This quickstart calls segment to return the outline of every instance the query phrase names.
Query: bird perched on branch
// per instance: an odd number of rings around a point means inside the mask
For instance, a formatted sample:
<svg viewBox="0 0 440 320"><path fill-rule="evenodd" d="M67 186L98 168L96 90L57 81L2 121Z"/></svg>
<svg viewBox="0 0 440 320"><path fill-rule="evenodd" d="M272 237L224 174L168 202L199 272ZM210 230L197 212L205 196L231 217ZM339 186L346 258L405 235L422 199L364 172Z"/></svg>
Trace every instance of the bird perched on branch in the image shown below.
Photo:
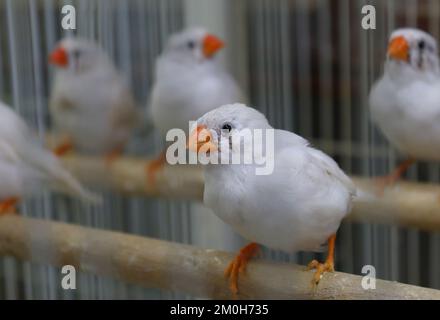
<svg viewBox="0 0 440 320"><path fill-rule="evenodd" d="M409 157L403 163L388 176L384 177L382 181L382 190L386 186L394 183L417 159L440 161L440 80L438 50L436 40L426 32L417 29L405 28L394 31L390 37L384 74L374 85L370 93L370 107L373 120L393 146Z"/></svg>
<svg viewBox="0 0 440 320"><path fill-rule="evenodd" d="M56 153L60 155L73 148L83 152L90 153L105 154L109 160L121 153L140 117L136 107L135 101L126 83L108 56L97 44L85 39L69 37L59 42L49 58L50 63L57 67L50 102L50 109L57 132L62 136L64 141L56 148Z"/></svg>
<svg viewBox="0 0 440 320"><path fill-rule="evenodd" d="M61 192L78 198L85 201L95 203L100 201L99 198L85 190L75 178L67 171L62 166L58 159L49 151L44 150L38 143L35 137L24 121L8 106L1 102L0 103L0 215L9 212L21 198L29 196L39 192L42 187L48 186L55 191Z"/></svg>
<svg viewBox="0 0 440 320"><path fill-rule="evenodd" d="M214 158L219 156L229 159L239 155L240 163L216 164L211 162L204 166L205 183L203 201L217 216L230 225L238 233L252 242L241 250L225 271L230 280L230 286L233 293L238 293L238 276L245 269L247 262L258 252L258 244L292 253L300 250L309 251L320 251L327 239L329 244L328 256L324 264L319 263L315 260L308 265L309 269L317 269L312 280L316 285L324 272L334 270L334 251L336 232L343 218L349 213L356 190L352 182L331 158L319 150L312 148L305 139L288 131L273 129L263 114L254 109L241 104L232 104L223 106L209 112L197 120L197 127L193 129L188 145L191 150L204 153ZM263 154L273 159L273 170L259 175L257 169L261 167ZM266 137L261 143L256 143L256 130L261 130L261 136ZM253 161L243 162L245 154L250 151L254 156ZM247 129L253 133L253 139L242 138ZM258 153L258 146L263 147ZM272 139L269 134L273 130ZM273 150L269 147L272 142Z"/></svg>
<svg viewBox="0 0 440 320"><path fill-rule="evenodd" d="M217 37L209 33L202 28L190 28L171 36L164 51L156 61L155 81L148 107L154 127L165 136L169 129L178 128L188 132L189 122L198 118L207 112L224 104L238 102L244 102L244 97L239 87L233 78L222 67L216 60L217 53L224 47L224 43ZM164 151L160 157L151 163L147 169L150 182L154 182L154 173L166 163Z"/></svg>

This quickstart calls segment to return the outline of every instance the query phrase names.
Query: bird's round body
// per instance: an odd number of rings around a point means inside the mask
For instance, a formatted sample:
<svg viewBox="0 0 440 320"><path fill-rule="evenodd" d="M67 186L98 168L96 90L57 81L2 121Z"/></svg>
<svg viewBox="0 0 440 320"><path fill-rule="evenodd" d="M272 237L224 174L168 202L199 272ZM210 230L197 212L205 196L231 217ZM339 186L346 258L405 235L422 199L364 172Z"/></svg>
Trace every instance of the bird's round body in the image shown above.
<svg viewBox="0 0 440 320"><path fill-rule="evenodd" d="M255 170L258 164L209 164L205 166L205 178L204 203L214 211L217 216L230 225L237 232L248 240L262 244L270 248L291 252L300 250L311 251L319 251L328 238L336 232L342 220L350 210L355 189L350 180L330 157L308 145L306 140L290 132L274 129L274 171L267 175L257 175ZM197 124L205 125L210 130L217 130L218 126L226 122L231 123L239 130L244 128L257 129L271 129L264 117L258 111L238 104L221 107L207 114L198 120Z"/></svg>
<svg viewBox="0 0 440 320"><path fill-rule="evenodd" d="M57 69L50 101L51 114L57 131L70 139L75 149L89 153L109 153L118 148L122 148L128 140L133 129L139 120L134 99L124 80L105 53L93 44L84 40L69 38L60 42L58 49L62 48L67 52L69 64L65 66L61 66Z"/></svg>
<svg viewBox="0 0 440 320"><path fill-rule="evenodd" d="M2 182L0 185L0 201L10 198L21 198L31 196L41 192L42 187L48 187L53 190L72 195L88 201L97 201L96 197L85 190L73 176L67 171L62 166L58 159L49 151L43 149L25 123L11 108L0 102L0 179Z"/></svg>
<svg viewBox="0 0 440 320"><path fill-rule="evenodd" d="M385 65L384 75L375 83L370 93L370 104L371 116L373 120L393 146L406 155L416 159L431 160L440 160L440 77L437 53L437 44L431 36L419 30L411 29L400 29L392 34L390 41L389 57ZM408 53L399 55L395 52L405 52L405 48ZM393 49L396 45L401 45L397 49Z"/></svg>
<svg viewBox="0 0 440 320"><path fill-rule="evenodd" d="M171 129L178 128L188 132L189 121L194 121L207 112L226 103L242 102L244 98L241 91L234 79L216 62L214 55L214 50L209 51L212 55L207 56L205 50L207 39L215 42L214 37L202 29L194 28L182 32L171 37L166 49L156 61L156 75L149 106L152 119L154 126L164 135Z"/></svg>

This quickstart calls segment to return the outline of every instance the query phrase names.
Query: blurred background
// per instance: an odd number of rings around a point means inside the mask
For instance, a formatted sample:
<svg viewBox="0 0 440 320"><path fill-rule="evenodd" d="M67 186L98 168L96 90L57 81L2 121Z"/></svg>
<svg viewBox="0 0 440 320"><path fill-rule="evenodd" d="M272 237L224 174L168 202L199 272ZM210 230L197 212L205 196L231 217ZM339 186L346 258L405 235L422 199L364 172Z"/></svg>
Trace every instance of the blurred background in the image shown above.
<svg viewBox="0 0 440 320"><path fill-rule="evenodd" d="M154 78L154 62L170 34L189 26L203 26L225 40L227 46L219 58L238 81L249 98L250 104L263 112L274 126L293 131L305 137L335 158L345 171L354 175L371 176L382 175L390 171L400 159L370 122L367 97L372 84L382 73L388 35L396 27L418 27L430 32L438 39L440 35L440 2L436 0L388 0L384 1L314 0L88 0L68 1L46 0L0 0L0 99L13 106L43 138L50 129L48 99L54 70L47 64L47 57L59 39L70 33L95 40L105 48L129 82L140 108L145 108ZM74 200L48 193L41 197L23 204L20 211L26 216L34 216L214 248L237 250L244 242L235 236L202 205L189 202L128 197L106 193L103 207L87 207ZM362 265L375 265L378 278L440 289L440 235L389 226L344 223L338 234L336 254L336 270L361 275ZM59 269L0 257L0 299L136 299L185 298L183 294L149 290L103 277L80 273L76 290L64 290L60 288L61 274ZM156 155L161 148L160 136L134 137L126 153L144 157ZM439 181L439 165L420 162L409 171L407 178L422 181ZM309 253L287 254L265 250L265 258L306 264L315 256ZM76 31L66 31L61 28L61 7L67 3L76 6ZM366 31L361 28L361 8L368 3L376 7L377 29Z"/></svg>

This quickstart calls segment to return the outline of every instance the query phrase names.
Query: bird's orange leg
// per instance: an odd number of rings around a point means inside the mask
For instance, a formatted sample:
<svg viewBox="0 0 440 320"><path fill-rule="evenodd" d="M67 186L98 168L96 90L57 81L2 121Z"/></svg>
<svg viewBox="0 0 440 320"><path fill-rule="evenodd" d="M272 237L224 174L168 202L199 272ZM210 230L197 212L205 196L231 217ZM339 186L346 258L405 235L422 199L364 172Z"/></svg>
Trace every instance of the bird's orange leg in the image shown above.
<svg viewBox="0 0 440 320"><path fill-rule="evenodd" d="M18 198L14 197L10 197L0 202L0 216L2 215L14 213L17 213L16 207L15 207L18 201Z"/></svg>
<svg viewBox="0 0 440 320"><path fill-rule="evenodd" d="M124 147L123 146L119 146L115 148L107 154L105 156L105 162L107 166L109 166L118 158L122 155Z"/></svg>
<svg viewBox="0 0 440 320"><path fill-rule="evenodd" d="M67 140L55 147L55 148L53 151L53 152L57 157L61 157L73 150L73 143L69 140Z"/></svg>
<svg viewBox="0 0 440 320"><path fill-rule="evenodd" d="M166 163L166 150L163 150L157 158L151 161L146 165L146 169L147 177L149 185L154 185L156 181L156 172L163 168Z"/></svg>
<svg viewBox="0 0 440 320"><path fill-rule="evenodd" d="M257 255L260 249L258 243L250 243L241 249L236 257L232 261L225 270L225 277L229 278L230 282L230 289L235 296L238 292L238 280L239 274L245 272L247 264L249 260Z"/></svg>
<svg viewBox="0 0 440 320"><path fill-rule="evenodd" d="M378 188L377 193L380 197L383 195L386 188L396 183L396 182L408 169L411 165L415 163L415 159L411 158L409 158L402 163L390 174L386 176L377 178L376 180L377 188Z"/></svg>
<svg viewBox="0 0 440 320"><path fill-rule="evenodd" d="M312 283L315 285L317 285L325 272L334 272L334 254L335 246L336 234L333 234L328 240L328 253L326 261L324 263L320 263L316 260L312 260L307 266L307 270L315 269L316 271L313 278Z"/></svg>

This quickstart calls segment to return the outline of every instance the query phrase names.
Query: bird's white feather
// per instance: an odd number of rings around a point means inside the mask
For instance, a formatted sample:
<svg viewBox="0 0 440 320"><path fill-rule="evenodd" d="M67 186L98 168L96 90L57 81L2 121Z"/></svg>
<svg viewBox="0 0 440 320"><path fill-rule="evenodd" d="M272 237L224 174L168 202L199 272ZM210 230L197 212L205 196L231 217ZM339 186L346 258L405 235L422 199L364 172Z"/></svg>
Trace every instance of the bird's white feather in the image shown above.
<svg viewBox="0 0 440 320"><path fill-rule="evenodd" d="M161 56L157 59L156 66L155 80L149 104L150 112L155 127L164 135L171 129L178 128L188 132L189 121L194 121L207 112L227 103L244 102L244 97L239 87L232 77L224 70L214 58L206 59L202 58L200 52L201 41L207 33L204 29L188 29L175 35L171 38L167 47ZM184 48L186 41L193 41L196 45L195 49L191 51Z"/></svg>
<svg viewBox="0 0 440 320"><path fill-rule="evenodd" d="M5 104L0 103L0 179L2 182L0 185L0 198L17 197L19 198L28 196L38 193L41 187L48 186L56 191L60 191L90 202L99 202L99 198L84 189L76 179L67 171L62 166L58 159L49 151L44 150L40 145L31 131L20 117Z"/></svg>
<svg viewBox="0 0 440 320"><path fill-rule="evenodd" d="M204 203L209 207L222 219L248 240L263 244L271 248L292 252L300 250L318 251L327 238L336 232L342 220L351 209L351 204L356 191L351 181L332 159L323 153L311 147L306 140L293 133L281 130L275 130L274 167L273 173L268 175L255 175L255 164L206 165L205 170L205 180ZM255 110L241 105L231 105L219 108L202 117L198 122L210 128L221 125L224 121L230 121L241 128L268 129L267 120ZM236 116L231 120L231 113Z"/></svg>
<svg viewBox="0 0 440 320"><path fill-rule="evenodd" d="M78 59L88 66L84 71L79 71L74 68L57 69L50 101L50 110L56 128L61 135L69 137L72 141L75 148L81 151L93 153L108 153L125 145L129 138L134 127L137 126L141 117L128 86L106 54L94 44L80 39L69 38L60 42L60 46L64 46L68 52L76 50L83 53Z"/></svg>
<svg viewBox="0 0 440 320"><path fill-rule="evenodd" d="M396 36L404 36L410 47L410 58L409 62L388 59L385 65L384 75L374 84L370 93L369 101L372 119L395 148L404 154L418 159L431 160L440 160L440 108L440 78L438 67L437 45L434 38L424 32L414 29L401 29L396 31L391 35L391 39ZM427 43L425 47L429 45L432 49L425 49L421 51L417 46L420 41Z"/></svg>

